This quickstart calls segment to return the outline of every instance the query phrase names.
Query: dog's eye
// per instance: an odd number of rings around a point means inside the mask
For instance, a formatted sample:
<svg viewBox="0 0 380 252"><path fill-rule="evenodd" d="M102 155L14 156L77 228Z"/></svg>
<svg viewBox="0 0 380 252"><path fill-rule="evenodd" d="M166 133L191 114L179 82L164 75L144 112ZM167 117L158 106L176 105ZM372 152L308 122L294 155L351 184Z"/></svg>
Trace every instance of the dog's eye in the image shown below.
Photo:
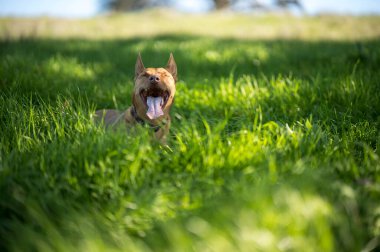
<svg viewBox="0 0 380 252"><path fill-rule="evenodd" d="M142 74L142 76L147 77L151 76L149 74L145 72L145 73Z"/></svg>

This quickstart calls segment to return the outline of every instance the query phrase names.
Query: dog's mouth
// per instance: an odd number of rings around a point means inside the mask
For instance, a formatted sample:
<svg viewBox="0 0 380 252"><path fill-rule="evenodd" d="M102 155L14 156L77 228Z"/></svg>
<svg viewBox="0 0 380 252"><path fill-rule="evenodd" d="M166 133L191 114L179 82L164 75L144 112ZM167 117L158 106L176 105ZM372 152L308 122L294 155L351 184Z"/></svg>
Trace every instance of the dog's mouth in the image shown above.
<svg viewBox="0 0 380 252"><path fill-rule="evenodd" d="M157 88L151 88L147 89L142 89L140 92L140 96L142 100L148 108L146 114L147 115L149 119L156 119L161 116L164 115L163 110L165 107L168 101L170 96L170 92L166 90L164 90Z"/></svg>

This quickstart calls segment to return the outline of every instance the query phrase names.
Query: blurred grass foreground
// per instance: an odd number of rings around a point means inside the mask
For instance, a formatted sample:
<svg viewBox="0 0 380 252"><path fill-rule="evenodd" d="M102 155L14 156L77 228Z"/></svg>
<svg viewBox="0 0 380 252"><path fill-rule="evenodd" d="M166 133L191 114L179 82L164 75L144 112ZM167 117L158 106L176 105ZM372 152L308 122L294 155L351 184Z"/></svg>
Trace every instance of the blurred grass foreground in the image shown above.
<svg viewBox="0 0 380 252"><path fill-rule="evenodd" d="M215 13L204 15L185 15L162 10L99 17L83 20L69 20L50 18L0 18L0 250L5 251L372 251L380 248L380 164L379 159L380 131L380 18L340 16L295 17L288 15L240 15L229 13ZM140 127L134 136L119 132L109 132L91 122L92 115L97 108L125 109L130 105L135 59L140 51L146 66L163 66L173 51L179 70L176 100L172 111L173 123L168 147L160 146L152 140L150 130Z"/></svg>

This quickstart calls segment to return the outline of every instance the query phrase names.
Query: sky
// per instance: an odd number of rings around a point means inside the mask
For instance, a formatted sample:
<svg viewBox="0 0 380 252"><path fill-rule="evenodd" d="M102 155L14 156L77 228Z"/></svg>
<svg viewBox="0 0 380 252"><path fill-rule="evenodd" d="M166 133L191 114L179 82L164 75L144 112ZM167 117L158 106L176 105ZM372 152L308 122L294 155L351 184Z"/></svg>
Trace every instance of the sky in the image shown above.
<svg viewBox="0 0 380 252"><path fill-rule="evenodd" d="M0 16L22 16L26 17L35 16L54 16L70 18L84 18L93 16L100 13L100 7L99 0L0 0ZM364 14L375 14L380 15L380 0L301 0L301 1L307 14L316 14L322 12L359 15ZM204 12L211 8L210 4L204 0L176 0L174 5L177 9L188 12ZM264 3L269 2L274 2L271 0L259 0Z"/></svg>

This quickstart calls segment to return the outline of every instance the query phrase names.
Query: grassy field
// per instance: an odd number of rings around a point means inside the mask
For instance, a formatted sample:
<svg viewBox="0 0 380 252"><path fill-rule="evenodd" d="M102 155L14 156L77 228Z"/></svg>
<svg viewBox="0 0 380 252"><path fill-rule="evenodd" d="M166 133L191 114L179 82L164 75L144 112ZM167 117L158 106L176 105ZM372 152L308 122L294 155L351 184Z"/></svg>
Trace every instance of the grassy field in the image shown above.
<svg viewBox="0 0 380 252"><path fill-rule="evenodd" d="M100 17L86 20L32 19L0 18L0 251L370 251L379 249L380 241L380 17L343 17L239 16L231 14L214 14L194 16L156 11L119 16ZM151 139L152 131L141 126L133 136L120 132L109 132L91 122L92 115L97 108L125 109L130 105L135 60L138 52L142 54L146 66L163 66L172 51L178 64L179 78L175 103L171 112L173 121L167 148Z"/></svg>

